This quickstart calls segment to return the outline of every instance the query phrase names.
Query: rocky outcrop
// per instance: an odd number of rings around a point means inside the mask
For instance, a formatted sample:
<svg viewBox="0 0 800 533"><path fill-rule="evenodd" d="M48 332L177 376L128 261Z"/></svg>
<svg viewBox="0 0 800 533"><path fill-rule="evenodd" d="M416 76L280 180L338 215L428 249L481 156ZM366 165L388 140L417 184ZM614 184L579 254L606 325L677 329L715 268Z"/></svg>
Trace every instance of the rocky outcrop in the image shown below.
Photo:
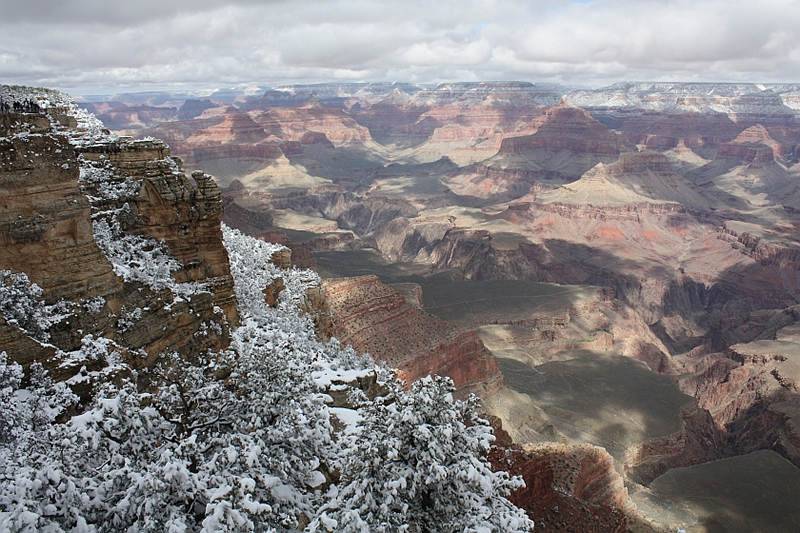
<svg viewBox="0 0 800 533"><path fill-rule="evenodd" d="M759 450L771 450L781 455L795 465L800 466L800 404L795 394L794 398L790 400L758 403L728 427L728 439L732 448L739 456Z"/></svg>
<svg viewBox="0 0 800 533"><path fill-rule="evenodd" d="M687 372L679 378L681 390L696 397L700 406L710 412L717 427L725 434L730 454L743 454L762 449L772 449L796 464L800 464L800 440L795 415L800 409L800 346L792 334L785 340L756 340L731 346L723 352L717 352L686 360ZM776 324L779 332L792 329L797 318L793 313L783 313L785 327L780 329L780 313L770 319L770 323ZM758 332L763 336L776 336L774 327L770 333L769 327Z"/></svg>
<svg viewBox="0 0 800 533"><path fill-rule="evenodd" d="M267 134L261 126L254 121L248 114L239 112L234 108L229 108L222 117L222 121L209 127L195 131L184 142L191 145L222 144L257 144L266 139Z"/></svg>
<svg viewBox="0 0 800 533"><path fill-rule="evenodd" d="M668 150L683 145L701 155L713 157L720 145L733 139L739 134L743 127L721 113L708 114L694 113L662 113L649 111L621 114L617 117L611 117L608 112L600 114L593 110L594 116L610 127L616 127L631 143L645 147L649 150Z"/></svg>
<svg viewBox="0 0 800 533"><path fill-rule="evenodd" d="M628 451L625 458L626 477L639 483L648 484L663 473L672 468L689 466L719 459L731 455L723 432L717 427L708 411L699 407L694 401L681 408L681 430L673 434L648 440Z"/></svg>
<svg viewBox="0 0 800 533"><path fill-rule="evenodd" d="M461 393L475 392L484 395L492 394L503 382L495 360L486 349L475 331L460 332L452 326L408 304L405 297L373 276L325 281L324 285L338 337L343 344L351 344L356 350L369 353L378 361L385 361L398 370L409 383L426 375L437 374L451 377Z"/></svg>
<svg viewBox="0 0 800 533"><path fill-rule="evenodd" d="M375 141L385 145L392 145L405 148L419 146L431 137L434 131L443 124L435 119L423 116L431 108L429 104L406 101L402 92L395 89L384 101L375 103L367 108L355 110L354 117L359 123L367 128Z"/></svg>
<svg viewBox="0 0 800 533"><path fill-rule="evenodd" d="M178 110L176 116L177 120L188 120L200 116L205 110L214 108L218 105L208 99L187 99Z"/></svg>
<svg viewBox="0 0 800 533"><path fill-rule="evenodd" d="M147 369L167 353L193 359L228 346L228 326L238 320L232 280L220 230L222 207L220 191L209 177L201 173L187 178L162 142L111 138L101 132L76 131L76 121L67 108L50 107L51 115L4 115L0 160L0 269L24 274L42 289L45 303L59 305L63 316L42 333L27 330L6 317L0 323L0 339L10 358L26 365L41 361L57 380L99 369L118 358L140 373L140 385L148 386ZM161 245L172 256L174 275L170 283L154 285L121 278L99 246L93 225L107 218L123 233L116 238L142 238ZM75 355L86 345L97 345L97 352L89 360ZM76 379L78 393L86 392L92 387L87 375Z"/></svg>
<svg viewBox="0 0 800 533"><path fill-rule="evenodd" d="M730 142L721 145L717 153L717 159L728 158L734 158L745 163L772 163L777 152L781 152L780 145L771 138L766 128L759 124L748 128L743 131L734 139Z"/></svg>
<svg viewBox="0 0 800 533"><path fill-rule="evenodd" d="M122 284L114 273L111 265L96 244L92 233L91 207L79 184L80 167L72 147L65 137L50 133L50 123L46 118L33 116L32 120L44 120L43 133L15 135L9 128L0 133L0 178L0 268L28 274L29 278L43 288L51 301L84 299L119 291ZM1 116L6 120L25 123L29 120L27 115L14 116L7 114Z"/></svg>
<svg viewBox="0 0 800 533"><path fill-rule="evenodd" d="M248 234L255 232L262 232L273 228L274 218L269 211L261 209L257 210L248 208L248 206L226 197L223 221L229 226L240 230Z"/></svg>
<svg viewBox="0 0 800 533"><path fill-rule="evenodd" d="M554 190L537 195L535 202L543 204L554 203L565 203L587 206L607 207L630 206L637 210L647 209L643 204L656 204L673 203L698 212L709 211L709 203L694 185L676 173L665 156L655 152L623 152L618 159L612 163L606 164L600 163L582 176L579 180Z"/></svg>
<svg viewBox="0 0 800 533"><path fill-rule="evenodd" d="M262 294L263 292L265 302L271 307L276 307L278 303L280 294L285 288L285 283L283 279L279 277L262 289Z"/></svg>
<svg viewBox="0 0 800 533"><path fill-rule="evenodd" d="M476 331L467 331L446 340L437 346L417 354L410 360L400 366L400 377L410 383L422 377L433 375L447 376L451 378L462 396L473 393L483 396L491 395L502 386L502 375L493 356L483 346Z"/></svg>
<svg viewBox="0 0 800 533"><path fill-rule="evenodd" d="M265 130L273 133L285 141L299 141L303 144L309 145L321 142L329 142L337 146L350 144L355 142L362 143L369 143L373 141L368 129L358 123L341 109L323 104L318 100L312 100L298 107L271 108L258 113L252 112L255 121Z"/></svg>
<svg viewBox="0 0 800 533"><path fill-rule="evenodd" d="M489 455L493 468L505 470L522 478L527 485L508 496L514 504L524 509L535 522L537 528L545 531L624 532L629 531L629 514L633 509L633 505L628 497L622 478L614 469L613 460L603 449L587 445L579 446L569 446L554 444L533 447L527 446L521 448L515 445L503 430L498 421L493 420L497 439Z"/></svg>
<svg viewBox="0 0 800 533"><path fill-rule="evenodd" d="M800 248L790 246L786 243L778 241L773 241L765 240L745 231L738 232L731 228L731 224L725 224L720 232L725 235L729 235L735 238L737 243L741 245L737 247L741 252L760 262L765 266L769 264L792 272L800 269Z"/></svg>
<svg viewBox="0 0 800 533"><path fill-rule="evenodd" d="M515 168L504 168L500 166L491 166L480 162L471 165L458 172L454 172L445 179L446 184L454 192L460 195L480 198L493 202L501 202L511 200L515 200L524 196L535 198L538 192L548 190L561 183L562 175L558 172L545 169ZM554 181L555 185L547 184Z"/></svg>
<svg viewBox="0 0 800 533"><path fill-rule="evenodd" d="M544 450L554 466L554 485L566 490L583 500L607 507L627 511L632 507L623 479L615 469L614 460L604 448L588 445L569 446L553 444L537 446L526 446L522 448L528 451Z"/></svg>
<svg viewBox="0 0 800 533"><path fill-rule="evenodd" d="M221 221L223 212L221 191L209 175L199 172L192 173L193 183L184 175L176 161L170 158L168 148L162 141L138 141L93 145L80 150L81 157L92 162L94 167L120 169L113 180L143 179L137 194L99 200L93 203L96 210L101 211L128 206L122 221L122 229L127 233L151 237L166 244L172 255L182 266L173 276L178 283L203 281L215 295L214 303L223 309L233 324L238 321L232 278L230 274L227 253L222 243ZM84 185L86 192L103 197L95 188L95 183L90 182Z"/></svg>
<svg viewBox="0 0 800 533"><path fill-rule="evenodd" d="M536 130L532 135L517 137L510 137L503 140L499 154L514 154L536 149L554 153L565 150L581 154L591 154L599 156L615 156L625 149L623 140L595 119L584 109L563 102L548 109L541 117L537 117L530 125Z"/></svg>
<svg viewBox="0 0 800 533"><path fill-rule="evenodd" d="M317 336L321 342L325 342L337 335L337 329L334 315L333 315L326 292L325 287L313 287L306 290L305 298L301 306L301 311L310 315L314 323Z"/></svg>
<svg viewBox="0 0 800 533"><path fill-rule="evenodd" d="M517 198L529 193L537 183L553 183L557 185L575 180L598 163L612 163L625 148L624 139L612 132L593 118L584 110L563 102L550 108L526 126L527 135L505 136L496 154L447 178L448 185L458 194L471 195L502 201Z"/></svg>

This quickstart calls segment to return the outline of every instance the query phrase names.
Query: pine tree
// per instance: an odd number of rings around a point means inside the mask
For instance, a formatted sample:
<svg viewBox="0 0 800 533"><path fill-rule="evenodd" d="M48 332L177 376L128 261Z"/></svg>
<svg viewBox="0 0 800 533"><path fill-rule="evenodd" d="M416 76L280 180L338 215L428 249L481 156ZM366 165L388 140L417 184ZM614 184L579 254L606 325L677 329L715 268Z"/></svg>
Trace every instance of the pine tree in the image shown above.
<svg viewBox="0 0 800 533"><path fill-rule="evenodd" d="M408 393L395 381L387 395L366 403L359 411L363 419L360 432L351 437L341 464L342 480L338 498L327 505L319 519L313 525L313 529L346 532L487 532L491 531L518 532L531 530L533 523L504 497L523 483L504 472L494 473L482 456L487 452L493 437L490 425L476 415L476 397L463 402L453 400L454 387L450 378L428 377L415 382Z"/></svg>

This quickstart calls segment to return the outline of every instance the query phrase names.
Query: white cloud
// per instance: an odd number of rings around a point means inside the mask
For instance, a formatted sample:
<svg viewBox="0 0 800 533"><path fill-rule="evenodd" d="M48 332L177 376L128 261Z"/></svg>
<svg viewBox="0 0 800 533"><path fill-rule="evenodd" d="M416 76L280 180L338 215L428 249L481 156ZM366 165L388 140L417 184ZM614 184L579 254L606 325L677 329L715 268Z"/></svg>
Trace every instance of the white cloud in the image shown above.
<svg viewBox="0 0 800 533"><path fill-rule="evenodd" d="M501 79L599 84L622 80L701 80L800 81L800 13L794 0L597 0L589 3L560 0L385 0L307 0L303 2L242 0L220 4L212 0L113 2L90 0L0 0L0 82L57 86L76 92L90 88L205 87L236 84L274 85L286 82L321 81L328 79L426 81Z"/></svg>

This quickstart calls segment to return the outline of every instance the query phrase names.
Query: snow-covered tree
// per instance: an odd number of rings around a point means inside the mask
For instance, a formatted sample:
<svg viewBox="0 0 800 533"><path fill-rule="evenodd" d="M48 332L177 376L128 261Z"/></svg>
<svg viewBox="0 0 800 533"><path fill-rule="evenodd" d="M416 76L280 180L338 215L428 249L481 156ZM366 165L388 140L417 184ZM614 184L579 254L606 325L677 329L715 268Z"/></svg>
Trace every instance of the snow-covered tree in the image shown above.
<svg viewBox="0 0 800 533"><path fill-rule="evenodd" d="M13 273L7 270L0 270L0 312L6 320L17 325L33 338L39 341L47 341L49 337L48 329L54 324L59 322L68 315L68 304L63 301L53 305L46 305L42 299L43 291L37 284L31 283L26 273Z"/></svg>
<svg viewBox="0 0 800 533"><path fill-rule="evenodd" d="M63 383L54 384L40 365L32 364L29 387L21 389L22 368L17 363L7 364L5 351L0 356L0 379L2 406L0 410L0 424L3 431L0 448L0 531L32 532L37 531L57 532L69 530L83 531L82 506L91 499L72 477L65 473L64 456L58 453L63 447L60 437L61 424L53 424L54 420L78 399Z"/></svg>
<svg viewBox="0 0 800 533"><path fill-rule="evenodd" d="M353 532L519 532L531 530L534 524L504 497L512 490L521 486L522 482L504 472L492 472L488 463L482 457L488 450L493 437L490 425L476 415L476 399L453 401L453 383L449 378L427 377L414 383L410 391L404 391L397 382L390 382L388 394L364 405L359 411L363 419L361 430L350 437L341 467L342 477L337 498L328 504L313 525L314 530Z"/></svg>
<svg viewBox="0 0 800 533"><path fill-rule="evenodd" d="M4 350L0 355L0 445L8 446L15 442L21 435L24 429L25 420L23 411L19 407L15 398L16 392L19 388L23 377L23 370L20 364L13 363L9 365L7 354Z"/></svg>

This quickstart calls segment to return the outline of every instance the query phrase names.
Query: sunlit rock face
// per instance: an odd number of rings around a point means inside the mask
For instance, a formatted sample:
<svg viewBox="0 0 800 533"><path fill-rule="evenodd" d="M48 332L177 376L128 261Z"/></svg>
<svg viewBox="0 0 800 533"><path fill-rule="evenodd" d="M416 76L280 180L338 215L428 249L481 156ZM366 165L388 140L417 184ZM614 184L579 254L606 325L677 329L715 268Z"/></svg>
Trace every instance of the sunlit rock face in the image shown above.
<svg viewBox="0 0 800 533"><path fill-rule="evenodd" d="M66 137L56 134L46 115L2 114L2 166L0 172L3 181L2 224L3 268L27 272L42 287L53 292L55 298L91 297L102 292L112 290L116 283L111 267L94 241L90 217L90 205L79 184L80 166Z"/></svg>
<svg viewBox="0 0 800 533"><path fill-rule="evenodd" d="M623 478L615 471L613 458L601 448L586 445L580 446L568 446L557 444L521 447L514 445L498 420L493 420L497 440L488 456L495 468L503 469L524 479L527 486L512 493L509 498L517 505L526 510L540 528L551 528L555 530L566 530L573 529L589 532L628 531L633 522L632 516L633 505L624 486Z"/></svg>

